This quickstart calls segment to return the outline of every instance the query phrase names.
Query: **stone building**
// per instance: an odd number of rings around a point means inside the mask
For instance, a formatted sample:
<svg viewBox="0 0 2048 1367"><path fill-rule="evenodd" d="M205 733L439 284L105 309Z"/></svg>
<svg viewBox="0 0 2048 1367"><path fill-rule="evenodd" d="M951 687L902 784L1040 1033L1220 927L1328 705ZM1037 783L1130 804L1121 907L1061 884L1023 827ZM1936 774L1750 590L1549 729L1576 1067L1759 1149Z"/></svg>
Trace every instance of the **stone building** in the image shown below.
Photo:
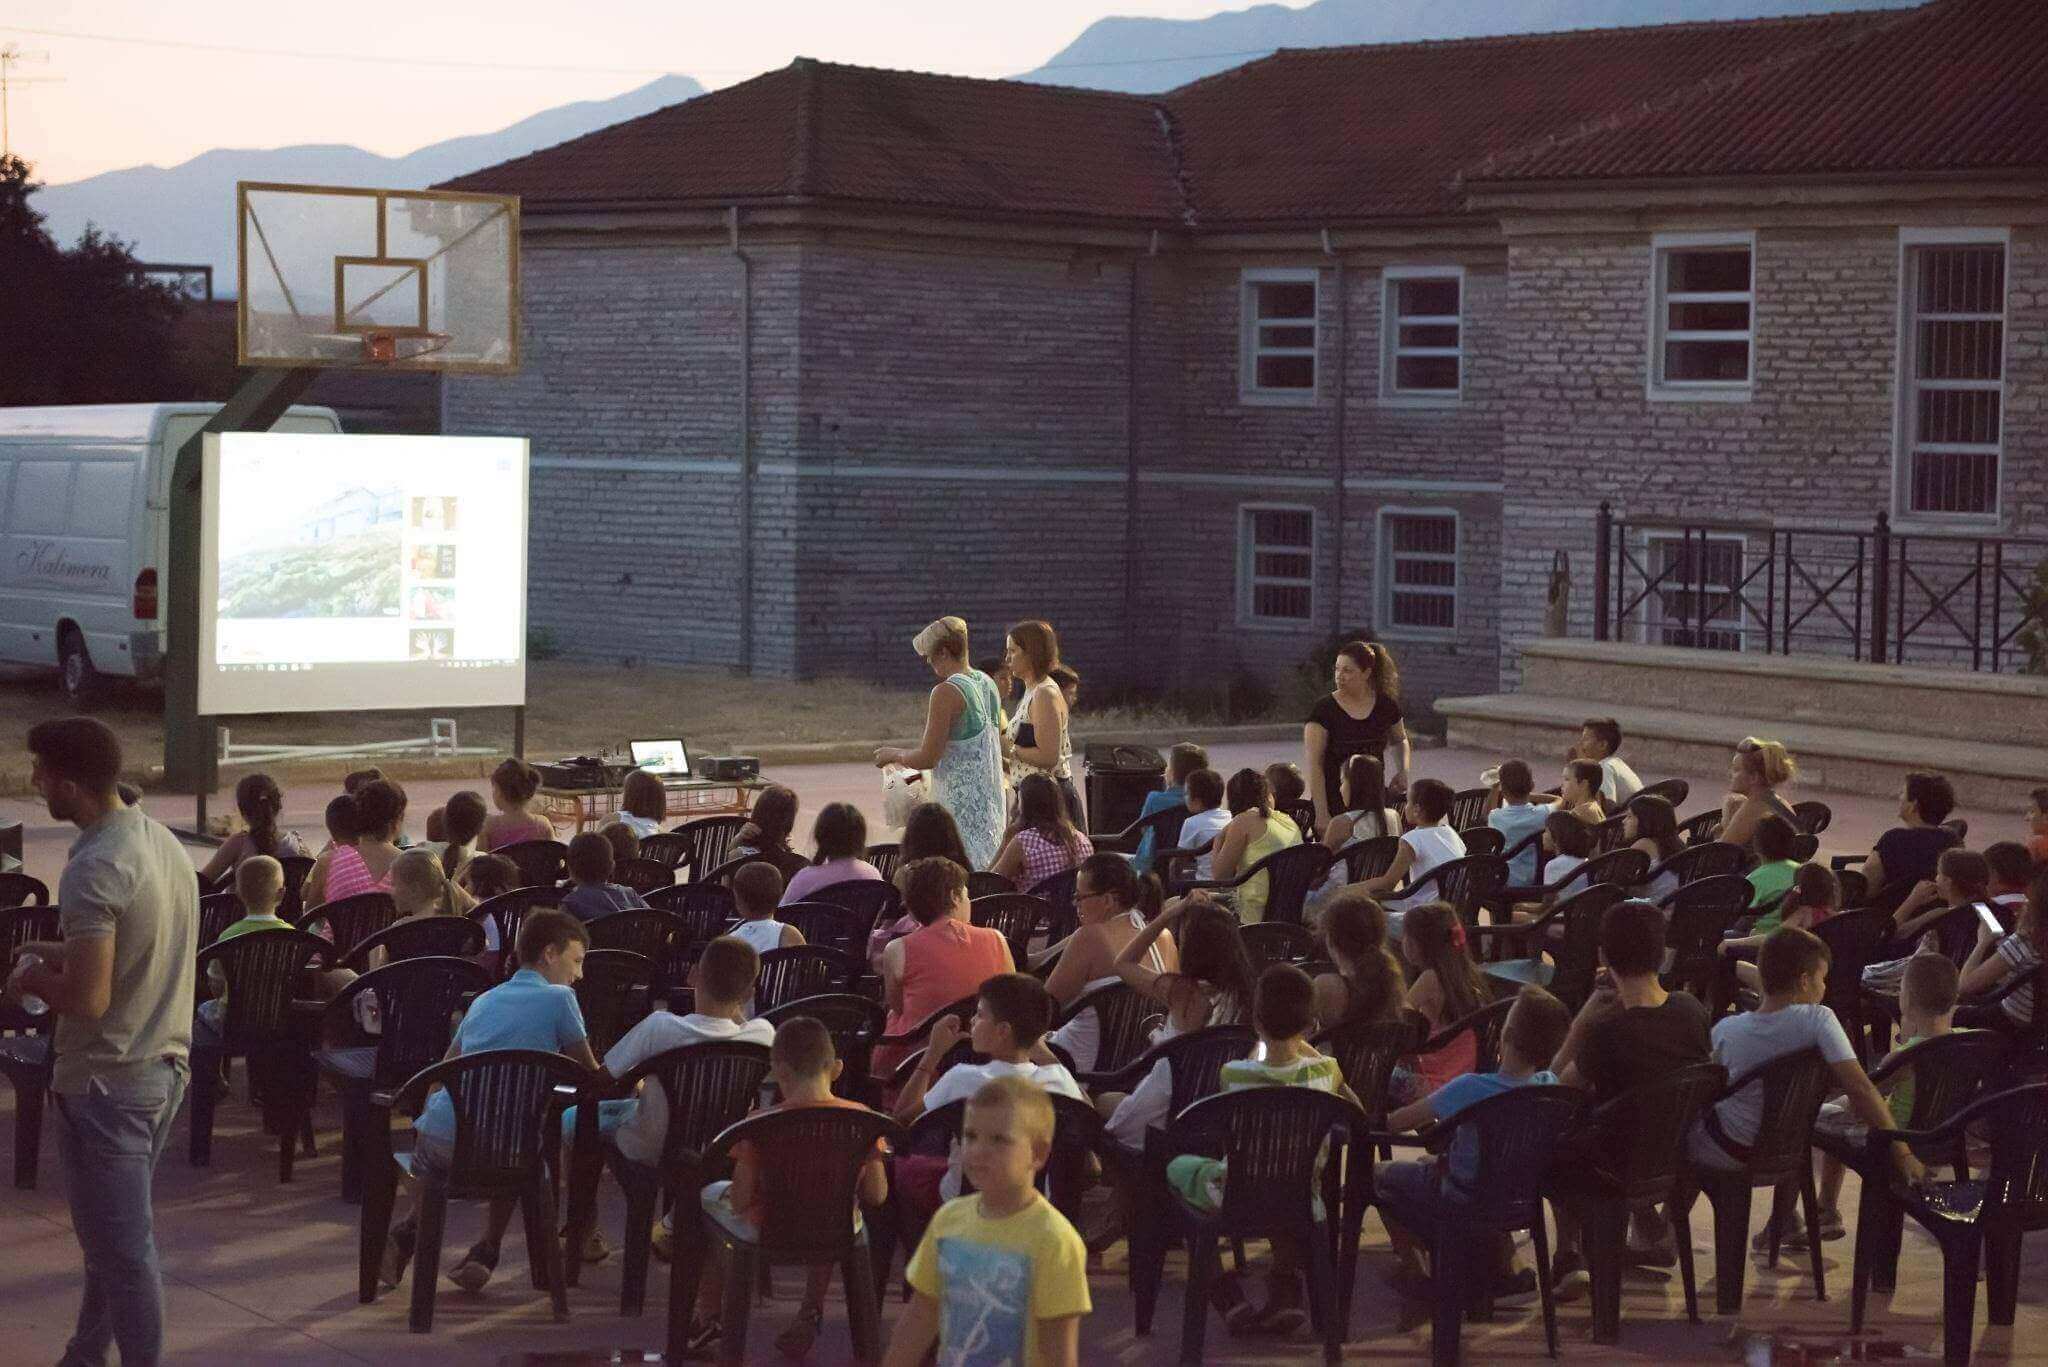
<svg viewBox="0 0 2048 1367"><path fill-rule="evenodd" d="M2047 523L2048 29L2032 0L1936 0L1916 10L1283 52L1155 98L847 67L807 61L454 182L523 197L524 370L514 378L447 377L442 430L533 438L532 619L578 656L734 665L779 675L917 678L909 635L942 610L968 617L986 654L1001 623L1047 615L1088 677L1168 688L1288 674L1328 634L1367 628L1398 650L1412 699L1489 691L1517 677L1515 642L1541 631L1554 551L1573 557L1572 626L1588 626L1595 505L1607 498L1628 516L1772 515L2010 532Z"/></svg>

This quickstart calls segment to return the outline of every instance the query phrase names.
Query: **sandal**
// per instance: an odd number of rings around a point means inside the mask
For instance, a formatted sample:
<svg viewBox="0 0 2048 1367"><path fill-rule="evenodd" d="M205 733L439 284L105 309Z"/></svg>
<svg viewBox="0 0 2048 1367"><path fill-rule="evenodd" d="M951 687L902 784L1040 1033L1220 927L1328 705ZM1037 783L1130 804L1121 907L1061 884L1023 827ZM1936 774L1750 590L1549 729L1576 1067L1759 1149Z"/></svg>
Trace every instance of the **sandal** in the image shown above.
<svg viewBox="0 0 2048 1367"><path fill-rule="evenodd" d="M821 1307L801 1307L792 1323L775 1338L776 1350L790 1360L802 1360L808 1356L820 1331L823 1311Z"/></svg>
<svg viewBox="0 0 2048 1367"><path fill-rule="evenodd" d="M488 1282L496 1267L499 1249L479 1242L471 1248L460 1263L449 1271L448 1276L461 1289L473 1293L481 1290Z"/></svg>
<svg viewBox="0 0 2048 1367"><path fill-rule="evenodd" d="M409 1219L390 1229L380 1267L379 1284L385 1290L395 1289L401 1284L414 1253L416 1237L416 1226L413 1220Z"/></svg>
<svg viewBox="0 0 2048 1367"><path fill-rule="evenodd" d="M1257 1317L1256 1310L1245 1297L1239 1276L1235 1274L1225 1274L1216 1278L1210 1290L1210 1299L1232 1337L1240 1337L1252 1331Z"/></svg>
<svg viewBox="0 0 2048 1367"><path fill-rule="evenodd" d="M1259 1310L1254 1320L1254 1327L1261 1332L1290 1337L1297 1335L1309 1326L1310 1318L1304 1307L1302 1280L1292 1275L1270 1278L1266 1304Z"/></svg>

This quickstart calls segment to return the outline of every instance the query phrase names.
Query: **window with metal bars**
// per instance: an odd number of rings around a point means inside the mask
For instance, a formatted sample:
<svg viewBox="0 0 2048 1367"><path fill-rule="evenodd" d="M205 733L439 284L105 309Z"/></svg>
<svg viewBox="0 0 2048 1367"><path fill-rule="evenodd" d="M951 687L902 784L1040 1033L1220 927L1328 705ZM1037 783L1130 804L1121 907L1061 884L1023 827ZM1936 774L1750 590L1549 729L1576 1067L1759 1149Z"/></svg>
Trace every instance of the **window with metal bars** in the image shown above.
<svg viewBox="0 0 2048 1367"><path fill-rule="evenodd" d="M1454 269L1387 268L1385 284L1385 350L1382 367L1383 397L1455 400L1460 394L1462 366L1462 273Z"/></svg>
<svg viewBox="0 0 2048 1367"><path fill-rule="evenodd" d="M1916 514L1994 516L1998 513L2005 338L2006 250L2004 243L1915 244L1906 250L1902 296L1906 304L1907 372L1901 392L1906 511Z"/></svg>
<svg viewBox="0 0 2048 1367"><path fill-rule="evenodd" d="M1313 585L1315 516L1311 508L1291 506L1247 505L1240 508L1239 539L1239 596L1241 620L1250 623L1301 625L1314 621Z"/></svg>
<svg viewBox="0 0 2048 1367"><path fill-rule="evenodd" d="M1452 635L1457 629L1458 553L1458 517L1454 511L1381 511L1379 527L1380 620L1388 632L1411 635Z"/></svg>
<svg viewBox="0 0 2048 1367"><path fill-rule="evenodd" d="M1317 385L1318 273L1314 270L1265 270L1244 271L1241 306L1243 319L1241 397L1286 402L1307 402L1313 399Z"/></svg>
<svg viewBox="0 0 2048 1367"><path fill-rule="evenodd" d="M1645 569L1656 585L1644 601L1643 638L1645 643L1731 651L1744 650L1746 613L1734 590L1743 580L1747 544L1741 536L1696 536L1650 534L1645 537Z"/></svg>
<svg viewBox="0 0 2048 1367"><path fill-rule="evenodd" d="M1673 235L1658 238L1654 247L1653 393L1663 391L1665 397L1741 396L1752 382L1754 243L1746 233L1730 236Z"/></svg>

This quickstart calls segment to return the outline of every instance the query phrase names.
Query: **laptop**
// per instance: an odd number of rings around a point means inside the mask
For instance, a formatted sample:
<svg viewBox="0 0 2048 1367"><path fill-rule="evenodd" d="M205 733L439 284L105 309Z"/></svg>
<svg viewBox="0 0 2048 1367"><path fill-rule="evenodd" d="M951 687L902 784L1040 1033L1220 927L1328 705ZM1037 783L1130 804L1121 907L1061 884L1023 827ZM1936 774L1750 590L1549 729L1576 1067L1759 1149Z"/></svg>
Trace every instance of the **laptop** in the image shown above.
<svg viewBox="0 0 2048 1367"><path fill-rule="evenodd" d="M678 738L658 740L634 740L629 743L630 756L634 767L647 770L661 777L683 778L690 774L690 765L685 740Z"/></svg>

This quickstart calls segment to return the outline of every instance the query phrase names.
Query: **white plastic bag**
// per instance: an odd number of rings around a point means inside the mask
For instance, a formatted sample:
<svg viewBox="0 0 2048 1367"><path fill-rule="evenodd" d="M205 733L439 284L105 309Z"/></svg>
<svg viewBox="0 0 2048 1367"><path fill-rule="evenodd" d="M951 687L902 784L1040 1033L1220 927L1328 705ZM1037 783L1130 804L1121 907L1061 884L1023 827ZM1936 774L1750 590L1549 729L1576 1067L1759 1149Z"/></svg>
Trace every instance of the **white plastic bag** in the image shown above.
<svg viewBox="0 0 2048 1367"><path fill-rule="evenodd" d="M891 764L883 770L883 809L885 822L892 830L902 830L913 809L921 803L932 800L931 782L928 773Z"/></svg>

